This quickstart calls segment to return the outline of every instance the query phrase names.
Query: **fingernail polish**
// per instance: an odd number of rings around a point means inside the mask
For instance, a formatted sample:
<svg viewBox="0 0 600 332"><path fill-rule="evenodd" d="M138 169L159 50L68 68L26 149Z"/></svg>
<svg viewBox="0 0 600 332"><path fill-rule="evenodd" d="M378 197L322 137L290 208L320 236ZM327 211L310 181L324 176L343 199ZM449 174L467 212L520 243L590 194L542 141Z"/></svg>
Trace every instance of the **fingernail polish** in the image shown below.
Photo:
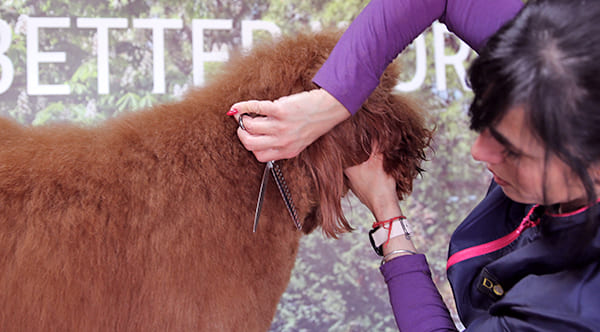
<svg viewBox="0 0 600 332"><path fill-rule="evenodd" d="M230 116L234 115L238 113L238 110L234 108L230 109L226 114L226 115Z"/></svg>

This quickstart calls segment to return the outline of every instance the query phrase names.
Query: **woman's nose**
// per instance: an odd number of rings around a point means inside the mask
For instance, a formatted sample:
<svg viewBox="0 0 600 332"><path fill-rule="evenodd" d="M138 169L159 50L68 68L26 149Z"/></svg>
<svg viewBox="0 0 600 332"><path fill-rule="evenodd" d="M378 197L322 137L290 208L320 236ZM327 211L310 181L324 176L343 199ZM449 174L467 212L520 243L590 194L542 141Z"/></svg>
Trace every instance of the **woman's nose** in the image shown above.
<svg viewBox="0 0 600 332"><path fill-rule="evenodd" d="M471 153L473 158L478 161L484 162L488 164L496 164L501 163L504 159L504 155L503 153L505 149L490 133L488 129L484 129L478 136L473 144L471 148Z"/></svg>

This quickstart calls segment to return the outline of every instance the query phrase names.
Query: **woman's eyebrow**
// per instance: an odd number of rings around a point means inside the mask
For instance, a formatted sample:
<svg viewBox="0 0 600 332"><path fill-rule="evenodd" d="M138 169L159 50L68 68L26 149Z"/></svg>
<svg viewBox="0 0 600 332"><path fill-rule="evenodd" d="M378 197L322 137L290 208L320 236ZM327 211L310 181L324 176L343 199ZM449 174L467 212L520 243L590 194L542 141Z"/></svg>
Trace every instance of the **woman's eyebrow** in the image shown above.
<svg viewBox="0 0 600 332"><path fill-rule="evenodd" d="M521 150L516 147L512 142L499 132L493 127L490 126L488 129L489 129L490 133L493 137L495 139L502 145L508 149L515 152L521 152Z"/></svg>

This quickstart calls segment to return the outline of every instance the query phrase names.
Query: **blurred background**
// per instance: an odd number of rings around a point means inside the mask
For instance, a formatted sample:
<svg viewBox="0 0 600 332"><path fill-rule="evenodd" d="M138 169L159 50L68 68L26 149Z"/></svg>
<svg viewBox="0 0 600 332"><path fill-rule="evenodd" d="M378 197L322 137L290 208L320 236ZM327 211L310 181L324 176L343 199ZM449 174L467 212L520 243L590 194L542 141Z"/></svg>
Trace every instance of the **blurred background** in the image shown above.
<svg viewBox="0 0 600 332"><path fill-rule="evenodd" d="M0 116L11 117L24 124L40 125L52 121L70 121L83 124L93 124L127 111L133 111L162 102L176 100L190 87L205 84L233 51L247 50L262 39L303 31L334 27L345 28L368 2L357 0L256 0L252 1L152 0L3 0L0 6ZM400 204L413 226L417 248L427 254L435 281L451 311L455 315L452 293L445 276L445 268L449 238L455 228L483 196L490 180L485 168L472 160L469 150L475 135L468 130L467 111L472 94L464 83L464 71L475 54L440 24L436 23L397 58L403 69L397 90L419 100L428 112L430 126L436 129L434 148L430 151L425 173L415 181L413 194ZM303 238L299 255L288 289L281 299L271 331L397 331L383 278L378 269L380 261L370 247L367 234L374 219L355 197L349 195L343 203L346 214L356 230L336 240L326 238L318 231Z"/></svg>

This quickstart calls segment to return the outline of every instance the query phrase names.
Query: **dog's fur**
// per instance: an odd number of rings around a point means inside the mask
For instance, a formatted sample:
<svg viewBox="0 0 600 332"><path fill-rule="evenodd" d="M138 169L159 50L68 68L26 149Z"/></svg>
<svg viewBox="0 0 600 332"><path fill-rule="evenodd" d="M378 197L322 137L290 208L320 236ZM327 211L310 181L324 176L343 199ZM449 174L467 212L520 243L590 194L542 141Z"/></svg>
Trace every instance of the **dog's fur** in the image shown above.
<svg viewBox="0 0 600 332"><path fill-rule="evenodd" d="M366 160L375 140L384 154L385 169L397 179L399 196L408 193L431 137L419 110L405 99L390 94L398 71L390 68L382 78L382 83L356 115L326 134L294 159L279 161L303 222L303 233L296 230L273 181L269 183L257 233L252 233L252 224L263 167L240 143L236 135L237 123L224 114L234 102L251 99L272 99L316 87L310 81L338 39L337 32L302 35L257 47L250 54L232 59L209 85L192 92L182 101L128 114L90 128L66 124L26 127L7 119L0 119L0 328L4 331L244 331L267 330L290 277L301 236L321 225L324 232L332 237L351 228L341 212L340 199L348 191L342 169Z"/></svg>

